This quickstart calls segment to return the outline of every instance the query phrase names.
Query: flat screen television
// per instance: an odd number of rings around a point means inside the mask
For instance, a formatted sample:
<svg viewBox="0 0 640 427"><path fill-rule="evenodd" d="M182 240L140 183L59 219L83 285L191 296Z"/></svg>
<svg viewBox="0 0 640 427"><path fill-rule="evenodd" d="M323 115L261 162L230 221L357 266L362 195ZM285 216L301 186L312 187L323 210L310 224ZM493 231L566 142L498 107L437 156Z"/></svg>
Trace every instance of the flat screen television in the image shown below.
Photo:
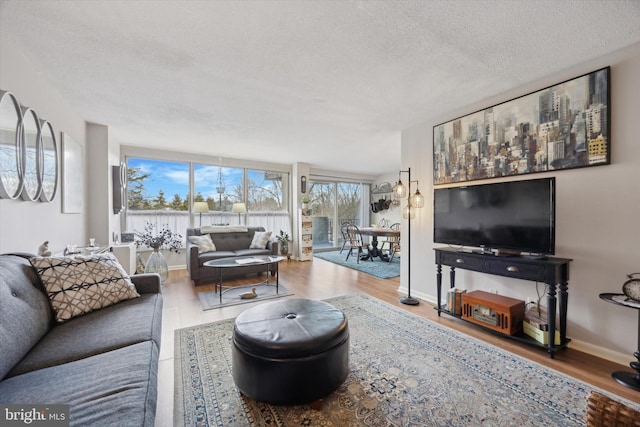
<svg viewBox="0 0 640 427"><path fill-rule="evenodd" d="M481 248L485 251L500 250L532 254L551 255L555 253L555 177L547 178L434 189L434 242L445 244Z"/></svg>

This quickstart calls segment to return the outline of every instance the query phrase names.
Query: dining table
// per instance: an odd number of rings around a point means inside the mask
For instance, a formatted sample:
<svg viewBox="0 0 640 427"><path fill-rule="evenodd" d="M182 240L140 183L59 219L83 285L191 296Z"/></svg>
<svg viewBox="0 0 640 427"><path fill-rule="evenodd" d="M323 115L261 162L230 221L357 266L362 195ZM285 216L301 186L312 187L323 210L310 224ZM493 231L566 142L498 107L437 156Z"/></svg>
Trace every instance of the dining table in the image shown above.
<svg viewBox="0 0 640 427"><path fill-rule="evenodd" d="M384 261L389 261L389 256L380 249L378 247L379 242L377 237L393 237L399 239L400 235L400 231L384 227L360 227L359 229L361 234L373 237L371 243L372 248L367 253L361 256L361 260L375 259L377 257Z"/></svg>

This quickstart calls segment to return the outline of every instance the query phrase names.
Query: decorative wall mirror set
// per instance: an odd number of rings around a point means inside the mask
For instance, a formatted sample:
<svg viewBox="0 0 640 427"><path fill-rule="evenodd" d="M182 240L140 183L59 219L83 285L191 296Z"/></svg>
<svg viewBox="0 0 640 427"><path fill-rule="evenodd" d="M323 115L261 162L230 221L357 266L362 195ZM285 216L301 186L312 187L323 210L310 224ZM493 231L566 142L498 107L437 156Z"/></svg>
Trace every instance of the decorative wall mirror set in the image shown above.
<svg viewBox="0 0 640 427"><path fill-rule="evenodd" d="M0 198L16 199L20 198L27 201L51 202L55 197L57 189L59 165L57 153L57 142L52 124L45 120L40 119L34 109L27 107L22 107L15 96L10 92L0 90Z"/></svg>

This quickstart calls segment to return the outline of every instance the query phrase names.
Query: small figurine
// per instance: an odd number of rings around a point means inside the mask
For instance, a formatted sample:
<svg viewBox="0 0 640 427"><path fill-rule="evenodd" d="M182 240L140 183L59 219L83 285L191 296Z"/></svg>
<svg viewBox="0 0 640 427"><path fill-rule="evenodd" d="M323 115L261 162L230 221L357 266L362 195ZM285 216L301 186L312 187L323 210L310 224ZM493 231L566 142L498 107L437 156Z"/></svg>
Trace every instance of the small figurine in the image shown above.
<svg viewBox="0 0 640 427"><path fill-rule="evenodd" d="M140 255L141 254L137 254L136 263L136 274L143 274L145 271L145 265Z"/></svg>
<svg viewBox="0 0 640 427"><path fill-rule="evenodd" d="M241 293L240 296L241 299L252 299L257 297L256 288L254 287L251 292L249 292Z"/></svg>
<svg viewBox="0 0 640 427"><path fill-rule="evenodd" d="M47 257L51 255L51 251L48 250L48 247L49 241L45 241L44 243L39 246L38 251L38 255L42 257Z"/></svg>

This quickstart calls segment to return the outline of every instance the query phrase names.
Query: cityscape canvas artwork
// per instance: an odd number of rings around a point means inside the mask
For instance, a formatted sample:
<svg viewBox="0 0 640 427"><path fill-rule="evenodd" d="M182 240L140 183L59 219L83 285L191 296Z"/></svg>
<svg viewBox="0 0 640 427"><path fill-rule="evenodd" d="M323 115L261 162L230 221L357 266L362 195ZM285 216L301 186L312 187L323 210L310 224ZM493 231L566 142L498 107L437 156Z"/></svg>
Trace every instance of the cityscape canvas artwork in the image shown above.
<svg viewBox="0 0 640 427"><path fill-rule="evenodd" d="M450 121L434 126L434 185L574 168L610 164L610 66L590 73Z"/></svg>

